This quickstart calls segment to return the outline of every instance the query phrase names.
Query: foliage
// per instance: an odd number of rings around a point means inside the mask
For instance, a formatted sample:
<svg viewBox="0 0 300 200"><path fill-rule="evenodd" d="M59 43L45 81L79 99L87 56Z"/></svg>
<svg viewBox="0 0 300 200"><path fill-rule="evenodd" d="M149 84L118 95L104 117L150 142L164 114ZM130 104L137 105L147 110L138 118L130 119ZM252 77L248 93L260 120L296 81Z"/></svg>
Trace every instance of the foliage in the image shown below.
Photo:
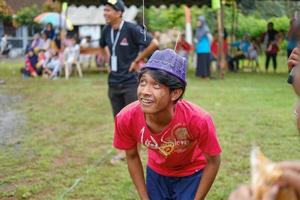
<svg viewBox="0 0 300 200"><path fill-rule="evenodd" d="M243 0L239 5L239 7L243 14L248 15L253 15L254 12L259 13L259 16L262 18L267 19L273 17L281 17L287 14L286 11L286 1L274 1L268 0L262 1L254 0L256 1L250 0Z"/></svg>
<svg viewBox="0 0 300 200"><path fill-rule="evenodd" d="M61 3L57 1L49 3L47 3L47 2L43 4L43 9L42 7L43 12L61 12Z"/></svg>
<svg viewBox="0 0 300 200"><path fill-rule="evenodd" d="M15 21L17 25L30 25L34 24L34 17L35 17L39 14L39 10L37 6L37 5L33 4L35 5L33 5L29 7L24 7L19 10L16 14Z"/></svg>
<svg viewBox="0 0 300 200"><path fill-rule="evenodd" d="M0 18L8 16L12 14L12 11L10 7L6 4L5 0L0 0Z"/></svg>
<svg viewBox="0 0 300 200"><path fill-rule="evenodd" d="M184 15L184 11L183 6L179 8L173 5L168 8L166 6L162 6L158 9L155 7L151 7L147 9L146 10L145 14L148 22L150 32L151 31L163 31L167 29L178 28L182 28L185 22Z"/></svg>
<svg viewBox="0 0 300 200"><path fill-rule="evenodd" d="M259 36L267 30L267 23L269 22L273 22L274 24L274 28L279 31L282 31L287 32L289 27L289 19L285 16L279 17L275 17L271 18L268 20L255 18L254 16L248 15L250 16L245 16L240 13L238 15L238 28L236 34L238 37L242 37L244 33L248 33L252 36Z"/></svg>
<svg viewBox="0 0 300 200"><path fill-rule="evenodd" d="M262 10L260 11L255 11L247 13L243 10L237 9L237 15L238 23L236 32L234 34L238 37L242 37L245 33L249 33L252 36L258 36L266 31L267 23L271 21L275 23L275 29L287 32L289 27L289 20L287 16L282 14L265 19L266 18L261 17ZM184 8L172 6L168 8L161 6L159 9L155 7L151 7L146 10L146 15L147 25L150 31L166 31L167 29L171 29L175 27L180 29L184 29L185 22L184 15ZM217 29L216 15L216 11L206 6L200 8L196 6L191 6L192 27L195 28L196 27L196 23L198 16L203 15L206 17L206 20L212 32ZM226 6L224 10L224 25L229 33L231 32L233 19L232 16L232 7ZM275 10L271 11L275 13Z"/></svg>

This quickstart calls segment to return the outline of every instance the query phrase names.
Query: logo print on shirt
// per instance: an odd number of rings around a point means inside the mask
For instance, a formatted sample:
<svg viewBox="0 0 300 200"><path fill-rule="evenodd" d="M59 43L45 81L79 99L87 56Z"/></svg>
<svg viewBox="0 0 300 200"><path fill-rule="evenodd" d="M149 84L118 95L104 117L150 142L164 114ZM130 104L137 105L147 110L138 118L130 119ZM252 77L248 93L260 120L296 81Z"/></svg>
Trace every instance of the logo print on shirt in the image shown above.
<svg viewBox="0 0 300 200"><path fill-rule="evenodd" d="M175 145L174 142L168 142L166 143L162 143L159 147L159 151L165 156L169 156L174 150Z"/></svg>
<svg viewBox="0 0 300 200"><path fill-rule="evenodd" d="M185 151L193 144L192 139L191 139L185 126L181 124L179 124L173 128L171 132L171 134L168 130L164 135L161 136L160 140L160 144L150 135L145 136L145 127L142 128L140 132L141 136L141 144L143 144L148 148L152 149L157 150L164 156L167 157L173 153L173 152L180 153L184 152Z"/></svg>
<svg viewBox="0 0 300 200"><path fill-rule="evenodd" d="M120 43L120 46L128 46L128 44L129 46L128 41L126 37L125 38L124 37Z"/></svg>

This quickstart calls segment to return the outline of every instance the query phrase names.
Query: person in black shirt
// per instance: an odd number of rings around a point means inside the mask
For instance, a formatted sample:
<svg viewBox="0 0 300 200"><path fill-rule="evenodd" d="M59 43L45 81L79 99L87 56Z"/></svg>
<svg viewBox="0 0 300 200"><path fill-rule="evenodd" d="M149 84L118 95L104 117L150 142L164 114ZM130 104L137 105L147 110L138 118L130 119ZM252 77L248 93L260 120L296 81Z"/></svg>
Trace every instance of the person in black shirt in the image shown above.
<svg viewBox="0 0 300 200"><path fill-rule="evenodd" d="M278 33L278 31L277 31L273 28L274 26L273 22L269 22L267 26L268 29L266 33L265 34L264 42L266 45L266 59L265 68L267 72L268 70L269 62L272 57L274 72L276 72L277 64L277 54L279 50L279 48L276 39L277 39L276 37Z"/></svg>
<svg viewBox="0 0 300 200"><path fill-rule="evenodd" d="M110 53L109 57L110 63L110 71L108 79L109 90L108 94L112 108L114 117L116 116L119 111L127 105L137 100L137 87L138 81L136 72L139 70L139 62L153 53L158 47L158 42L148 34L144 34L144 30L140 26L123 20L122 16L125 9L125 6L122 0L109 0L105 2L104 15L107 25L104 27L101 35L100 44L102 54L107 56L103 48L108 47ZM119 151L112 159L110 163L115 164L119 161L125 158L124 152ZM141 53L140 51L141 47L145 47Z"/></svg>

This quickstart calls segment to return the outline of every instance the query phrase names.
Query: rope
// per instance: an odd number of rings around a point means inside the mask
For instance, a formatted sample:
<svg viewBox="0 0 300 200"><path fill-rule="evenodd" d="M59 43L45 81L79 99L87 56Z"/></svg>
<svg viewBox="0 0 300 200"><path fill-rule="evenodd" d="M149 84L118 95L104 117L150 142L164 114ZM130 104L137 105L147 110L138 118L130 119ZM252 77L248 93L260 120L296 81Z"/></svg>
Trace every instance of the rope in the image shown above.
<svg viewBox="0 0 300 200"><path fill-rule="evenodd" d="M143 1L143 7L142 8L143 12L142 10L143 14L143 29L142 33L144 34L144 41L146 41L147 35L147 28L145 22L145 7L144 0Z"/></svg>
<svg viewBox="0 0 300 200"><path fill-rule="evenodd" d="M178 44L179 38L181 34L180 31L178 31L177 36L176 42L175 45L174 50L175 52Z"/></svg>
<svg viewBox="0 0 300 200"><path fill-rule="evenodd" d="M110 150L106 152L106 154L97 161L94 166L91 167L87 169L85 173L80 177L75 180L72 186L67 189L60 195L59 196L57 199L58 200L63 200L66 195L72 192L77 185L93 170L91 169L94 169L105 161L106 158L112 153L113 149L110 149Z"/></svg>

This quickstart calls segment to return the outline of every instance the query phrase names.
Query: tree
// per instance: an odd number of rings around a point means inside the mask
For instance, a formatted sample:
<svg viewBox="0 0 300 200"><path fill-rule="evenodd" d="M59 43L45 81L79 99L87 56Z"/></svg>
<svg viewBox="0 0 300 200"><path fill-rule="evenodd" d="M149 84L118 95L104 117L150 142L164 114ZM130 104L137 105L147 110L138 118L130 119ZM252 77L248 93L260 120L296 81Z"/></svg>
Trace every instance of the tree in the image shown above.
<svg viewBox="0 0 300 200"><path fill-rule="evenodd" d="M12 14L12 11L10 7L8 6L7 5L5 1L4 0L0 0L0 18L3 17L4 17L8 16Z"/></svg>
<svg viewBox="0 0 300 200"><path fill-rule="evenodd" d="M34 24L34 19L39 13L39 11L37 5L34 4L33 6L21 8L16 14L15 21L17 25L30 25Z"/></svg>

